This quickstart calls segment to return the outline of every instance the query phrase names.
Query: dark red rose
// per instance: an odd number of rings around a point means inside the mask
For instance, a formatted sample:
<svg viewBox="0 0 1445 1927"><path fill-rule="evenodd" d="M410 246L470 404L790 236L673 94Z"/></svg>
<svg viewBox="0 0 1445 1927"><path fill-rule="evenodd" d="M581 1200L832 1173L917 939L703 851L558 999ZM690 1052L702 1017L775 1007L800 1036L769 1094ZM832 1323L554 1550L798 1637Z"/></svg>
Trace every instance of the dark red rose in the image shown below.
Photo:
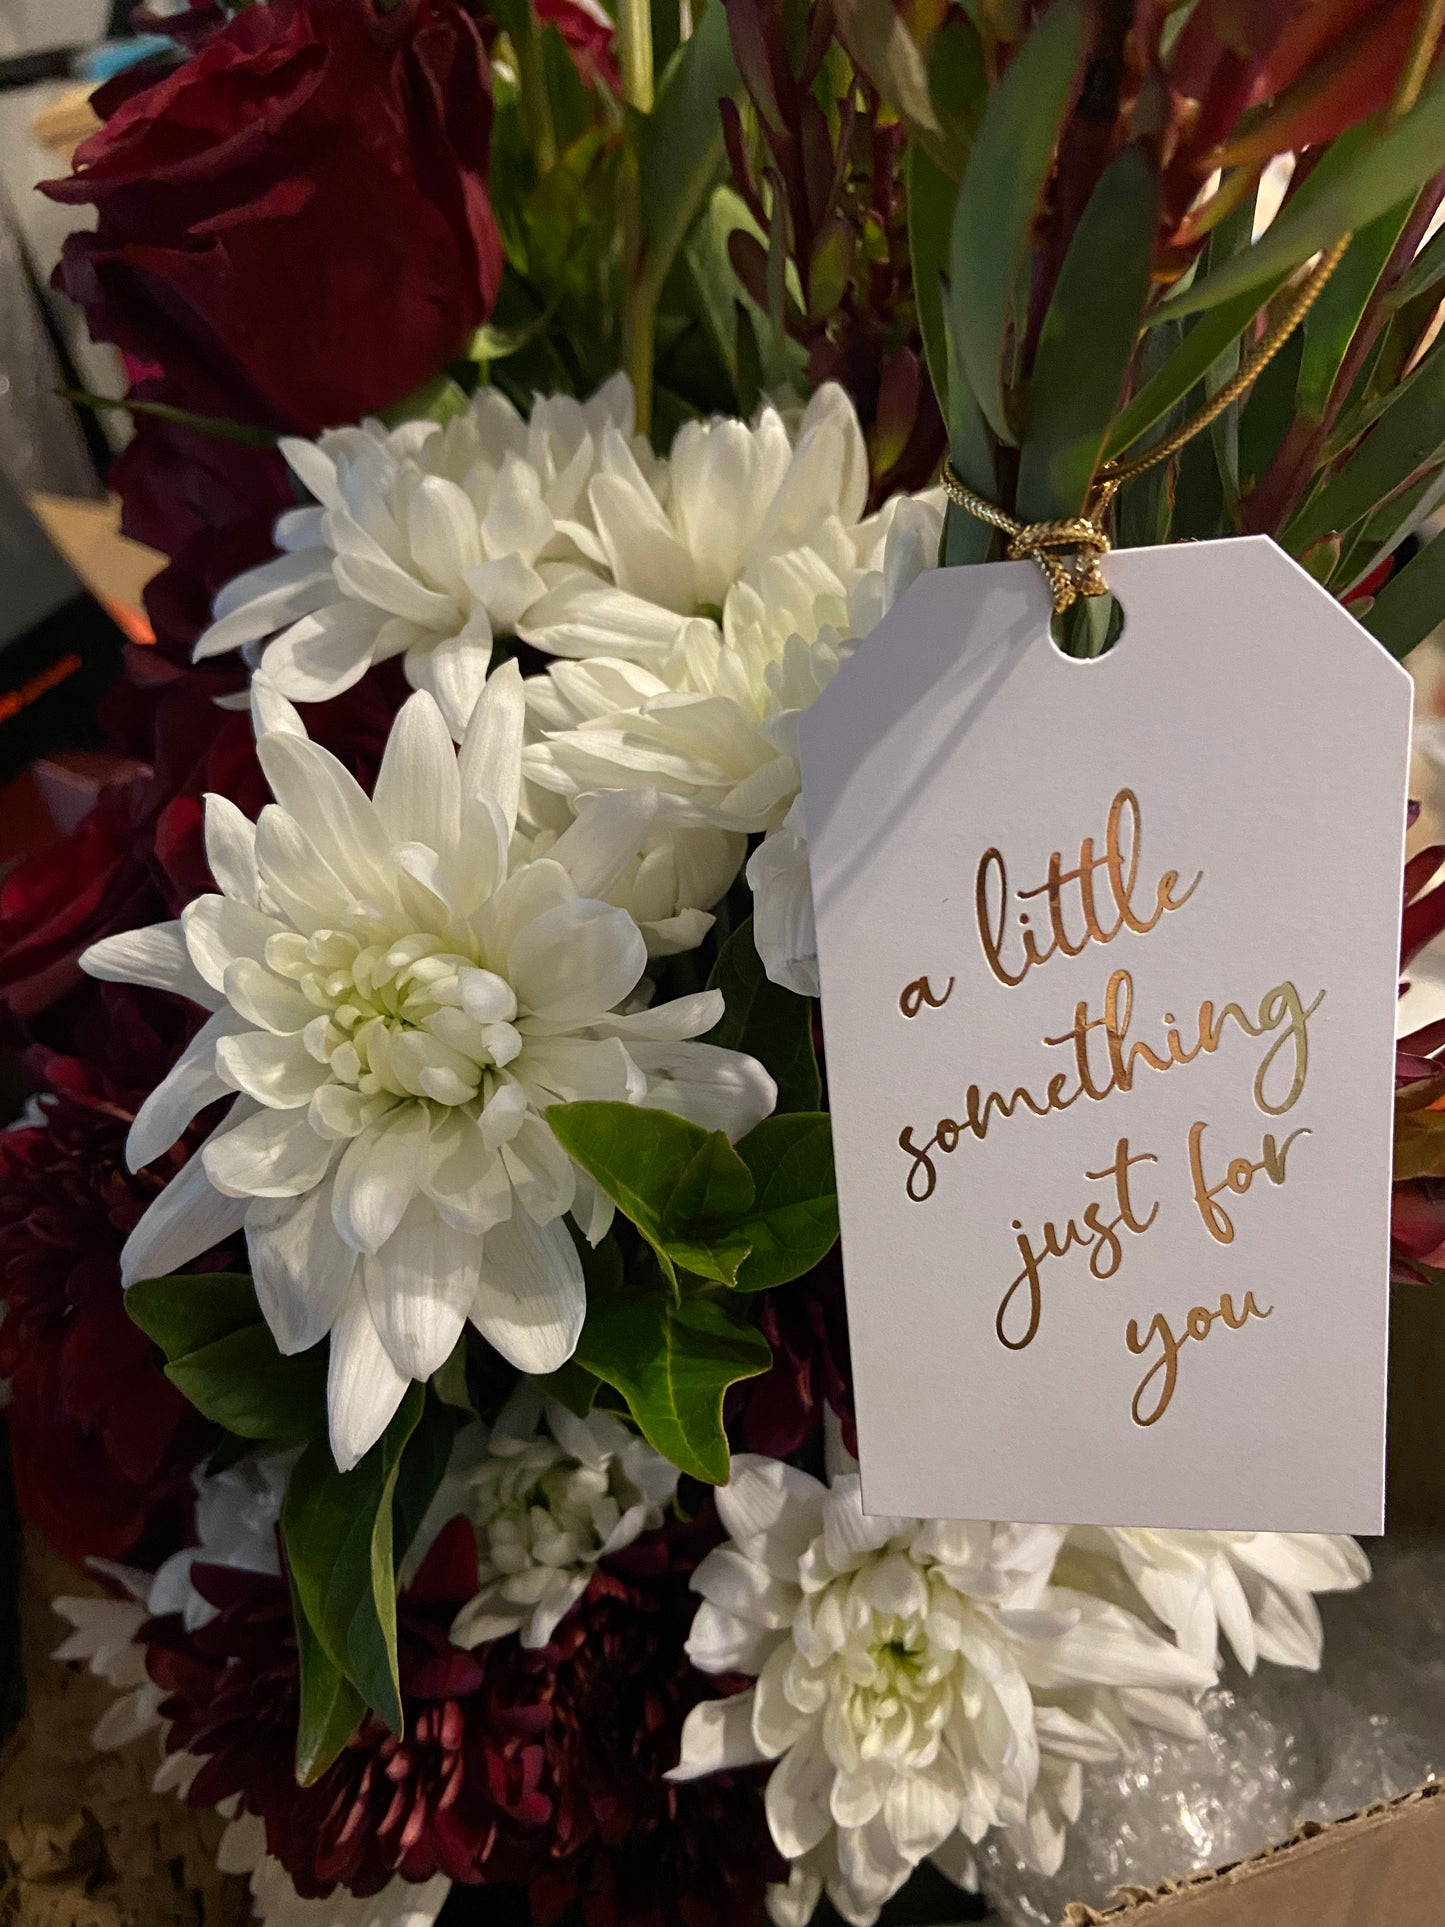
<svg viewBox="0 0 1445 1927"><path fill-rule="evenodd" d="M840 1253L836 1247L812 1273L785 1288L764 1294L758 1309L758 1324L772 1347L774 1363L766 1373L737 1387L729 1403L729 1419L736 1419L746 1449L779 1458L792 1457L820 1437L826 1406L837 1417L845 1450L857 1457L857 1442Z"/></svg>
<svg viewBox="0 0 1445 1927"><path fill-rule="evenodd" d="M242 10L162 79L119 102L107 124L77 150L75 176L45 187L54 199L97 206L97 230L69 237L57 281L86 311L92 333L162 371L164 400L195 409L219 387L235 397L234 418L311 433L385 407L437 372L492 310L501 271L500 249L486 191L491 115L489 70L477 23L457 0L404 0L384 10L367 0L275 0Z"/></svg>
<svg viewBox="0 0 1445 1927"><path fill-rule="evenodd" d="M66 1558L144 1556L156 1561L186 1541L191 1505L190 1473L207 1449L212 1430L163 1375L161 1355L125 1313L119 1270L119 1252L130 1230L191 1149L184 1145L137 1176L125 1169L124 1140L139 1095L163 1074L182 1038L177 1011L159 1010L168 1027L152 1028L153 1009L128 989L107 986L96 994L106 1010L107 1048L105 1073L64 1058L45 1063L46 1125L0 1133L0 1376L12 1380L8 1419L19 1508Z"/></svg>
<svg viewBox="0 0 1445 1927"><path fill-rule="evenodd" d="M398 1873L418 1881L440 1872L465 1885L527 1885L537 1927L576 1907L587 1927L754 1927L763 1920L763 1888L786 1873L768 1838L757 1776L721 1776L700 1786L671 1787L662 1776L675 1761L685 1711L714 1687L691 1669L683 1646L696 1604L686 1580L715 1524L649 1535L595 1579L548 1647L528 1653L513 1635L468 1653L451 1644L447 1629L476 1586L476 1550L470 1524L455 1519L438 1538L415 1581L398 1601L398 1643L406 1731L399 1741L369 1715L332 1767L311 1788L297 1788L292 1764L299 1691L289 1601L284 1580L214 1568L197 1568L195 1583L219 1615L193 1634L174 1616L145 1628L150 1676L168 1692L169 1747L204 1759L187 1797L199 1806L234 1797L265 1822L268 1850L288 1869L301 1895L322 1898L339 1884L358 1894L375 1893Z"/></svg>

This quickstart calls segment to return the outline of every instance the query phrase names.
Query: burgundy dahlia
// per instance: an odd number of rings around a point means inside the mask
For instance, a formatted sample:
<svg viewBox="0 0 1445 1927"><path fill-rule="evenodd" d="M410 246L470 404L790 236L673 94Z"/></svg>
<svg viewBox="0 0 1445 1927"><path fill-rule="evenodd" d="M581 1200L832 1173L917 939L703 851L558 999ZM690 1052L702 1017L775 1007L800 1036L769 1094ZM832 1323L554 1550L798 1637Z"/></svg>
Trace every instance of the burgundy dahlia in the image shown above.
<svg viewBox="0 0 1445 1927"><path fill-rule="evenodd" d="M123 1144L137 1098L73 1059L48 1061L47 1124L0 1134L0 1376L11 1379L9 1422L17 1495L21 1510L72 1561L137 1553L159 1559L186 1541L191 1501L190 1472L206 1450L211 1430L164 1376L159 1353L125 1313L118 1261L124 1238L182 1160L178 1150L137 1176L126 1170ZM139 1074L141 1091L162 1074L180 1039L154 1030L132 992L107 989L103 1001L110 1032L109 1067L118 1074Z"/></svg>
<svg viewBox="0 0 1445 1927"><path fill-rule="evenodd" d="M476 1587L476 1550L471 1526L458 1518L442 1532L398 1607L398 1646L406 1732L400 1740L369 1714L334 1764L311 1787L297 1787L292 1769L299 1686L290 1605L284 1580L227 1569L197 1568L195 1582L218 1616L193 1634L175 1617L154 1621L145 1631L151 1677L168 1692L169 1746L204 1760L187 1797L198 1806L234 1797L264 1821L268 1847L306 1897L325 1897L339 1884L360 1896L377 1892L397 1875L420 1882L439 1872L465 1885L526 1885L538 1927L576 1906L588 1927L747 1927L762 1920L763 1888L786 1872L769 1840L756 1776L720 1778L700 1787L667 1785L685 1713L711 1686L690 1668L683 1645L695 1605L686 1580L700 1548L692 1531L651 1534L594 1581L547 1648L528 1653L513 1636L467 1653L451 1644L448 1627Z"/></svg>

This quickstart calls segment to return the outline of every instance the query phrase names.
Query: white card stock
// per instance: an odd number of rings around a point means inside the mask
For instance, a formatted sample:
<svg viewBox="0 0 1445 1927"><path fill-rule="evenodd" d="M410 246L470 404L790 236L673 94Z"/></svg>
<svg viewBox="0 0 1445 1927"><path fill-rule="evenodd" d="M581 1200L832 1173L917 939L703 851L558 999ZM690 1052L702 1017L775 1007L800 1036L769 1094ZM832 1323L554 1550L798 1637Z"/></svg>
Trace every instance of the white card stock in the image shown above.
<svg viewBox="0 0 1445 1927"><path fill-rule="evenodd" d="M1265 537L1114 553L1104 567L1126 617L1121 640L1100 660L1066 659L1050 640L1047 586L1031 562L934 571L919 579L803 718L801 740L865 1505L870 1512L1074 1523L1373 1532L1382 1526L1393 1056L1410 679L1332 599Z"/></svg>

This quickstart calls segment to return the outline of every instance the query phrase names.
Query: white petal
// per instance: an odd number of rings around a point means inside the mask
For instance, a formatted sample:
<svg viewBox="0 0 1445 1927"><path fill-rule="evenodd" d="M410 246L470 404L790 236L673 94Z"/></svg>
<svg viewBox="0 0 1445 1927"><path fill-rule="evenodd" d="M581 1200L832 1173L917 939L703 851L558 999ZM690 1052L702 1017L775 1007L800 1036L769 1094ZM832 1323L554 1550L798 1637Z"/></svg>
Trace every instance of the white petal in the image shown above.
<svg viewBox="0 0 1445 1927"><path fill-rule="evenodd" d="M265 673L283 694L297 702L324 702L332 699L360 681L380 653L387 620L379 610L351 599L338 599L299 619L267 645L261 661Z"/></svg>
<svg viewBox="0 0 1445 1927"><path fill-rule="evenodd" d="M335 1144L316 1135L303 1112L260 1110L210 1138L201 1153L208 1177L218 1190L233 1198L265 1197L284 1198L299 1196L322 1180L335 1152Z"/></svg>
<svg viewBox="0 0 1445 1927"><path fill-rule="evenodd" d="M333 1223L346 1242L359 1252L374 1253L392 1236L419 1187L427 1155L428 1121L425 1106L402 1101L377 1125L370 1127L348 1144L337 1169L333 1203Z"/></svg>
<svg viewBox="0 0 1445 1927"><path fill-rule="evenodd" d="M200 636L193 648L193 660L200 661L267 636L321 606L335 591L329 556L311 549L282 555L235 578L218 593L214 604L216 619Z"/></svg>
<svg viewBox="0 0 1445 1927"><path fill-rule="evenodd" d="M773 1112L777 1095L775 1082L759 1062L744 1054L701 1043L683 1042L666 1044L639 1043L630 1047L632 1058L648 1076L650 1088L646 1103L649 1107L672 1111L709 1130L722 1130L734 1142Z"/></svg>
<svg viewBox="0 0 1445 1927"><path fill-rule="evenodd" d="M250 690L250 704L254 735L258 737L266 733L289 734L305 738L307 732L297 710L262 669L258 668L252 675Z"/></svg>
<svg viewBox="0 0 1445 1927"><path fill-rule="evenodd" d="M246 1030L244 1034L221 1036L215 1046L215 1062L224 1087L245 1093L267 1108L294 1109L308 1104L317 1087L330 1073L312 1057L299 1034L277 1035L267 1030Z"/></svg>
<svg viewBox="0 0 1445 1927"><path fill-rule="evenodd" d="M819 1843L833 1827L828 1803L835 1771L819 1741L806 1739L793 1747L780 1761L768 1781L765 1801L770 1830L780 1852L789 1859L797 1859Z"/></svg>
<svg viewBox="0 0 1445 1927"><path fill-rule="evenodd" d="M728 1483L715 1493L719 1515L730 1536L781 1581L795 1580L803 1552L821 1530L826 1489L815 1477L782 1461L751 1454L733 1454Z"/></svg>
<svg viewBox="0 0 1445 1927"><path fill-rule="evenodd" d="M538 1015L554 1023L583 1022L612 1010L632 992L646 969L646 945L633 919L624 911L586 898L544 912L523 929L510 948L505 971L524 1013Z"/></svg>
<svg viewBox="0 0 1445 1927"><path fill-rule="evenodd" d="M362 1277L376 1330L398 1371L409 1378L427 1380L443 1364L456 1345L475 1295L482 1247L477 1238L451 1229L444 1224L429 1201L419 1197L409 1206L398 1227L379 1252L362 1260Z"/></svg>
<svg viewBox="0 0 1445 1927"><path fill-rule="evenodd" d="M330 1436L334 1458L340 1471L350 1470L383 1433L406 1391L409 1379L396 1370L377 1332L358 1272L331 1331L328 1377L328 1407Z"/></svg>
<svg viewBox="0 0 1445 1927"><path fill-rule="evenodd" d="M263 736L256 749L276 801L310 838L335 875L362 898L372 895L385 877L389 846L372 803L341 764L325 750L300 738L280 734Z"/></svg>
<svg viewBox="0 0 1445 1927"><path fill-rule="evenodd" d="M258 880L255 858L255 826L228 798L208 792L204 798L205 818L205 842L208 865L220 891L255 908L258 902Z"/></svg>
<svg viewBox="0 0 1445 1927"><path fill-rule="evenodd" d="M580 1261L562 1218L538 1228L525 1213L514 1210L509 1219L484 1234L480 1280L470 1316L480 1331L507 1360L525 1372L541 1375L558 1369L574 1353L585 1314L585 1289Z"/></svg>
<svg viewBox="0 0 1445 1927"><path fill-rule="evenodd" d="M242 958L263 962L268 938L281 933L284 927L274 918L231 898L209 893L190 902L181 919L191 959L207 983L218 991L223 990L227 967Z"/></svg>
<svg viewBox="0 0 1445 1927"><path fill-rule="evenodd" d="M417 690L427 692L436 702L452 737L460 742L483 693L492 654L490 627L477 613L463 632L424 644L418 643L407 649L404 666L408 681Z"/></svg>
<svg viewBox="0 0 1445 1927"><path fill-rule="evenodd" d="M740 1673L757 1675L778 1639L776 1630L757 1627L704 1599L698 1608L685 1646L695 1668L706 1673Z"/></svg>
<svg viewBox="0 0 1445 1927"><path fill-rule="evenodd" d="M653 790L614 791L581 800L576 818L547 853L569 871L581 897L606 898L639 853L657 813L657 795Z"/></svg>
<svg viewBox="0 0 1445 1927"><path fill-rule="evenodd" d="M207 1174L202 1152L198 1152L150 1205L129 1236L121 1253L122 1284L127 1286L139 1279L166 1275L238 1231L245 1219L246 1200L225 1195L213 1186ZM248 1100L239 1100L230 1117L242 1106L249 1108Z"/></svg>
<svg viewBox="0 0 1445 1927"><path fill-rule="evenodd" d="M501 809L509 837L515 827L520 797L522 740L525 723L525 700L520 672L514 661L504 664L489 678L473 710L457 757L464 796L488 799Z"/></svg>
<svg viewBox="0 0 1445 1927"><path fill-rule="evenodd" d="M511 1213L513 1192L503 1164L487 1140L480 1124L461 1108L446 1111L432 1126L430 1144L421 1184L444 1220L458 1231L478 1236Z"/></svg>
<svg viewBox="0 0 1445 1927"><path fill-rule="evenodd" d="M227 1086L216 1072L216 1044L243 1021L227 1008L213 1015L186 1047L168 1073L137 1111L126 1140L127 1167L135 1172L170 1148L201 1109L227 1094Z"/></svg>
<svg viewBox="0 0 1445 1927"><path fill-rule="evenodd" d="M89 975L102 981L127 982L172 991L213 1010L221 1000L196 969L187 947L181 922L173 921L108 937L89 947L80 957L80 967Z"/></svg>
<svg viewBox="0 0 1445 1927"><path fill-rule="evenodd" d="M394 721L373 792L373 804L387 833L395 843L418 842L441 854L452 851L460 835L460 791L457 762L448 728L433 697L420 691L406 702Z"/></svg>
<svg viewBox="0 0 1445 1927"><path fill-rule="evenodd" d="M751 1692L746 1692L726 1699L704 1700L691 1709L685 1721L681 1737L679 1763L663 1776L674 1783L689 1780L720 1770L756 1765L768 1757L758 1750L752 1739Z"/></svg>
<svg viewBox="0 0 1445 1927"><path fill-rule="evenodd" d="M330 1214L330 1187L323 1183L299 1199L256 1200L246 1215L246 1234L257 1298L266 1321L283 1356L307 1350L325 1336L344 1301L357 1265L357 1257L335 1231Z"/></svg>

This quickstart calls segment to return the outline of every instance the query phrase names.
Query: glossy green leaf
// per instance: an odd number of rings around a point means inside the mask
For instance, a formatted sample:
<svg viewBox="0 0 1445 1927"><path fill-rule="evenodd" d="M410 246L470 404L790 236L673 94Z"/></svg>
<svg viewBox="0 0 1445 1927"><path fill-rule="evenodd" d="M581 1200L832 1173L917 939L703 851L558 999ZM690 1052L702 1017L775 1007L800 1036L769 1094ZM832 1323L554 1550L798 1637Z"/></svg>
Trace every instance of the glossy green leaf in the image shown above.
<svg viewBox="0 0 1445 1927"><path fill-rule="evenodd" d="M323 1342L302 1355L281 1356L269 1329L258 1321L166 1364L166 1375L204 1416L241 1438L295 1442L314 1437L324 1428L326 1411L327 1348Z"/></svg>
<svg viewBox="0 0 1445 1927"><path fill-rule="evenodd" d="M960 479L986 501L997 500L993 451L985 422L957 361L952 331L946 337L948 376L948 411L946 419L952 463ZM996 531L950 499L945 512L942 561L945 566L964 566L985 562L995 541Z"/></svg>
<svg viewBox="0 0 1445 1927"><path fill-rule="evenodd" d="M619 1103L585 1102L550 1107L547 1118L564 1149L596 1180L652 1246L668 1279L675 1285L677 1268L731 1286L749 1249L736 1235L735 1224L751 1201L752 1181L747 1169L722 1132L711 1132L672 1114Z"/></svg>
<svg viewBox="0 0 1445 1927"><path fill-rule="evenodd" d="M1381 590L1362 619L1365 626L1394 657L1401 660L1445 622L1445 535L1436 535Z"/></svg>
<svg viewBox="0 0 1445 1927"><path fill-rule="evenodd" d="M1284 542L1296 554L1324 535L1348 532L1424 469L1445 455L1445 361L1443 357L1412 386L1407 400L1383 415L1335 474L1309 500L1284 532Z"/></svg>
<svg viewBox="0 0 1445 1927"><path fill-rule="evenodd" d="M766 975L756 948L751 917L738 926L721 948L707 986L723 993L725 1014L705 1041L750 1055L763 1064L778 1085L777 1111L814 1110L820 1105L821 1083L813 1043L811 1001L773 983Z"/></svg>
<svg viewBox="0 0 1445 1927"><path fill-rule="evenodd" d="M600 1383L595 1375L580 1365L574 1357L553 1373L534 1377L533 1381L539 1391L556 1399L578 1418L586 1418L593 1408Z"/></svg>
<svg viewBox="0 0 1445 1927"><path fill-rule="evenodd" d="M754 1180L756 1197L740 1229L751 1249L736 1278L739 1290L752 1291L785 1284L815 1267L838 1238L837 1188L832 1155L831 1122L827 1113L775 1116L761 1122L737 1147Z"/></svg>
<svg viewBox="0 0 1445 1927"><path fill-rule="evenodd" d="M466 1420L466 1414L437 1397L429 1387L421 1417L404 1446L396 1479L392 1507L394 1564L399 1568L413 1544L427 1512L443 1479L457 1432Z"/></svg>
<svg viewBox="0 0 1445 1927"><path fill-rule="evenodd" d="M957 200L951 238L948 319L956 363L988 425L1004 442L1016 439L1004 393L1004 356L1017 283L1027 253L1032 226L1052 166L1060 134L1082 81L1088 37L1085 11L1079 0L1056 0L1038 26L1032 30L993 91L973 143Z"/></svg>
<svg viewBox="0 0 1445 1927"><path fill-rule="evenodd" d="M1423 526L1445 499L1445 468L1436 469L1382 505L1380 510L1361 527L1329 586L1335 594L1346 595Z"/></svg>
<svg viewBox="0 0 1445 1927"><path fill-rule="evenodd" d="M1409 114L1383 130L1377 120L1338 139L1303 186L1251 248L1205 278L1198 278L1159 306L1152 317L1181 316L1214 307L1295 268L1346 233L1356 233L1415 192L1440 163L1445 147L1445 73L1436 73Z"/></svg>
<svg viewBox="0 0 1445 1927"><path fill-rule="evenodd" d="M1299 377L1298 399L1300 411L1314 422L1322 420L1351 340L1415 202L1411 196L1368 225L1356 237L1324 287L1303 324L1304 341Z"/></svg>
<svg viewBox="0 0 1445 1927"><path fill-rule="evenodd" d="M300 1678L300 1708L296 1745L295 1770L299 1785L312 1785L334 1762L358 1726L365 1711L365 1702L327 1654L299 1605L294 1584L291 1589Z"/></svg>
<svg viewBox="0 0 1445 1927"><path fill-rule="evenodd" d="M691 36L678 50L660 80L655 111L641 124L640 143L642 213L647 242L647 276L659 288L723 169L724 150L719 100L739 95L742 87L722 6L705 8Z"/></svg>
<svg viewBox="0 0 1445 1927"><path fill-rule="evenodd" d="M431 378L397 402L379 412L379 418L390 427L414 420L423 420L444 424L466 412L468 401L466 393L450 376L443 373Z"/></svg>
<svg viewBox="0 0 1445 1927"><path fill-rule="evenodd" d="M194 1352L261 1319L253 1282L248 1273L212 1273L174 1275L135 1282L126 1292L124 1302L128 1316L172 1359Z"/></svg>
<svg viewBox="0 0 1445 1927"><path fill-rule="evenodd" d="M397 1655L393 1523L393 1497L405 1448L421 1417L425 1400L421 1385L412 1384L383 1436L350 1473L338 1472L326 1439L311 1444L292 1470L282 1508L281 1527L288 1569L299 1609L327 1657L393 1732L401 1733L402 1719Z"/></svg>
<svg viewBox="0 0 1445 1927"><path fill-rule="evenodd" d="M728 1478L729 1454L721 1417L724 1395L731 1384L766 1371L772 1361L769 1343L724 1298L712 1292L688 1291L678 1303L660 1284L648 1285L633 1279L614 1292L590 1290L588 1312L576 1352L578 1362L621 1394L650 1445L684 1472L707 1483L722 1484Z"/></svg>
<svg viewBox="0 0 1445 1927"><path fill-rule="evenodd" d="M1034 522L1082 513L1135 348L1147 291L1157 216L1158 189L1155 166L1140 146L1129 146L1116 155L1102 173L1070 243L1041 330L1029 387L1016 497L1019 517Z"/></svg>

